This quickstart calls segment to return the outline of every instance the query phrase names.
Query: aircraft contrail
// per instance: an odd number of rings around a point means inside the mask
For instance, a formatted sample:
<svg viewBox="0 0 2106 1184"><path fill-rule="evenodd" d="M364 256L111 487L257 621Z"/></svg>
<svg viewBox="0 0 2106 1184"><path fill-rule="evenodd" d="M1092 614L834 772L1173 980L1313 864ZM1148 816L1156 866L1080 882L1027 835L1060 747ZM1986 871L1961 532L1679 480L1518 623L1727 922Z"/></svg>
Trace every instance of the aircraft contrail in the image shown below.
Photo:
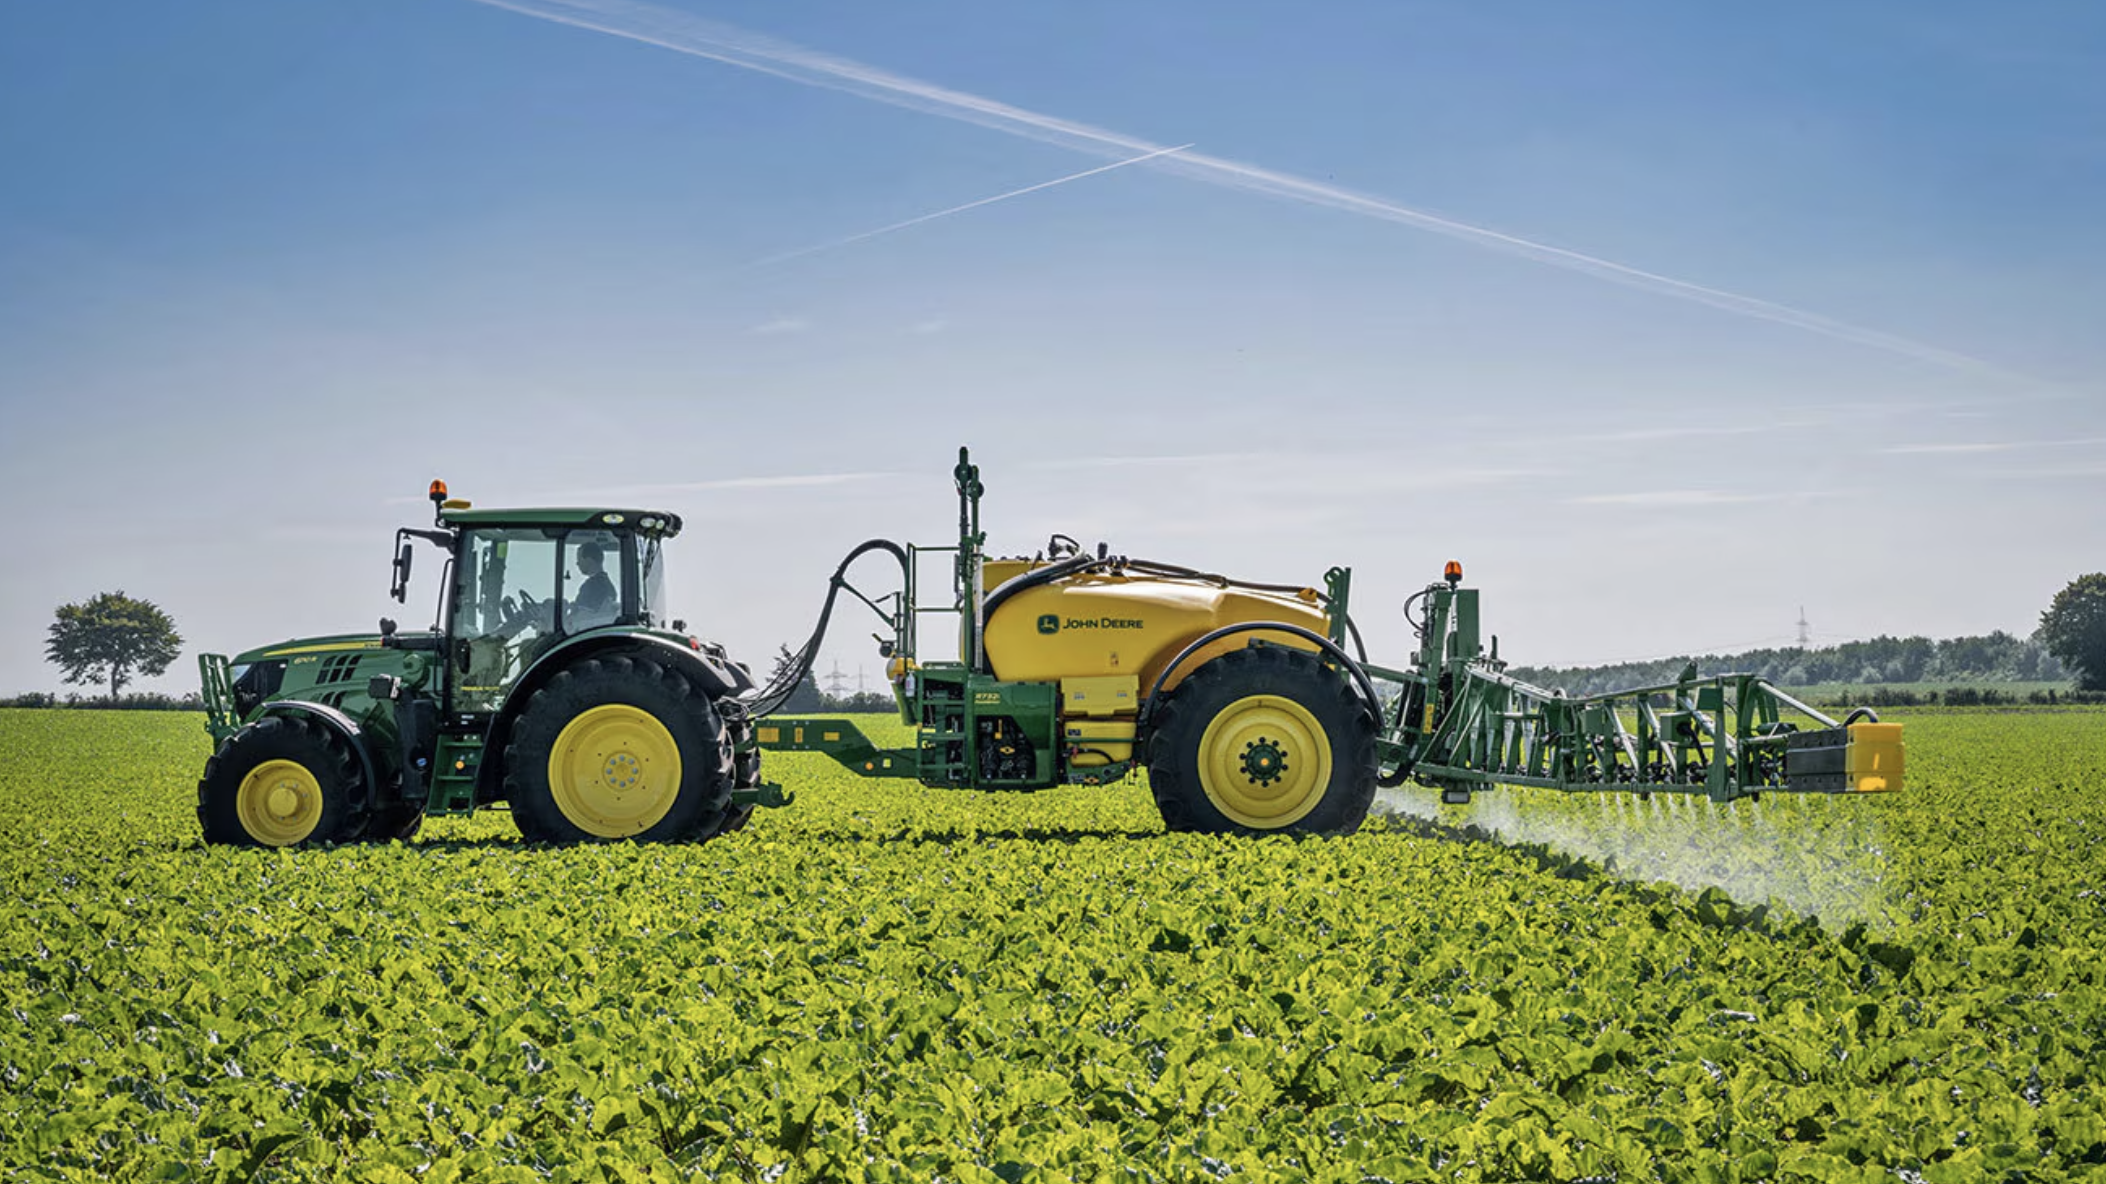
<svg viewBox="0 0 2106 1184"><path fill-rule="evenodd" d="M897 222L871 230L760 258L745 264L745 268L755 268L788 261L859 242L938 219L1183 151L1195 145L1186 145L1162 149L1112 163Z"/></svg>
<svg viewBox="0 0 2106 1184"><path fill-rule="evenodd" d="M2036 381L1970 355L1771 301L1681 279L1603 258L1436 215L1338 186L1229 159L1171 149L1145 139L1002 103L636 0L474 0L479 3L648 44L781 78L1086 152L1147 155L1151 166L1209 183L1404 224L1633 287L1942 366L2027 383Z"/></svg>

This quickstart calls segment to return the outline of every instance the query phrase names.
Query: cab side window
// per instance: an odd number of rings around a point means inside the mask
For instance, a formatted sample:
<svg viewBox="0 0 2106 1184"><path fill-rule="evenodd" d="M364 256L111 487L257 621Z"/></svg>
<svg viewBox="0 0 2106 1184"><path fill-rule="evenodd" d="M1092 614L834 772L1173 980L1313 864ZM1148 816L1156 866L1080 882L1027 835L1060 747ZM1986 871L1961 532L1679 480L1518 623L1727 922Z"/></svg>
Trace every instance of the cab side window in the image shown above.
<svg viewBox="0 0 2106 1184"><path fill-rule="evenodd" d="M625 575L619 536L607 531L572 531L566 537L563 550L562 580L564 600L563 631L570 633L616 623L620 617L625 597L621 582Z"/></svg>

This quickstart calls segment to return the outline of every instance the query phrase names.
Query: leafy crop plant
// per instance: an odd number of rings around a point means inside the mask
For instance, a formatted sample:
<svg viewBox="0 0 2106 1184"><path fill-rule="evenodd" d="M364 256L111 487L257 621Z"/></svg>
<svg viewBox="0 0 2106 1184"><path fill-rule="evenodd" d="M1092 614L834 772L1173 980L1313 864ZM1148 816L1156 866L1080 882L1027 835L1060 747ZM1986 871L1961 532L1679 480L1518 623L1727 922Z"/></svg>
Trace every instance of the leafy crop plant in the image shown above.
<svg viewBox="0 0 2106 1184"><path fill-rule="evenodd" d="M1139 783L992 797L853 780L815 757L771 757L800 803L705 846L523 847L504 818L437 819L414 843L288 851L202 847L188 822L203 744L194 716L18 710L0 722L0 1179L961 1181L1162 1180L2084 1180L2106 1171L2106 713L1947 713L1910 716L1910 791L1871 802L1879 850L1846 849L1878 874L1854 918L1816 920L1759 899L1617 873L1548 843L1456 842L1413 821L1375 822L1353 839L1270 842L1165 833ZM1736 825L1690 828L1742 864L1760 863L1775 837ZM1825 829L1828 816L1765 812L1777 828ZM1664 843L1677 820L1629 820L1643 842ZM1812 867L1818 834L1783 855ZM1516 796L1520 812L1561 804Z"/></svg>

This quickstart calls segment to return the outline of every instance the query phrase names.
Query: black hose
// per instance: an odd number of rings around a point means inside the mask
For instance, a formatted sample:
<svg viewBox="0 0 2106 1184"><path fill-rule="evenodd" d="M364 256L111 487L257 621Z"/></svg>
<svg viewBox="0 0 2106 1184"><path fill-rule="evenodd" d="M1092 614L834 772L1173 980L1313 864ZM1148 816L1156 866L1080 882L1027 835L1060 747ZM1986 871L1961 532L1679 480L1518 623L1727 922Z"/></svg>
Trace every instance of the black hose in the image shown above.
<svg viewBox="0 0 2106 1184"><path fill-rule="evenodd" d="M1403 606L1403 613L1407 622L1412 628L1415 635L1423 640L1424 636L1425 622L1421 619L1414 619L1411 614L1411 609L1413 604L1429 595L1438 588L1438 584L1425 588L1407 598Z"/></svg>
<svg viewBox="0 0 2106 1184"><path fill-rule="evenodd" d="M1856 722L1862 717L1868 722L1875 723L1879 722L1876 712L1869 708L1860 707L1852 710L1846 717L1842 726L1847 727Z"/></svg>
<svg viewBox="0 0 2106 1184"><path fill-rule="evenodd" d="M1273 584L1237 579L1176 565L1150 560L1123 558L1119 560L1121 566L1149 573L1195 579L1213 583L1226 587L1237 587L1292 595L1308 589L1301 585ZM1329 596L1318 592L1319 597L1328 602Z"/></svg>
<svg viewBox="0 0 2106 1184"><path fill-rule="evenodd" d="M1237 579L1156 561L1126 559L1121 564L1128 568L1149 573L1196 579L1217 584L1224 587L1234 587L1281 594L1295 595L1305 591L1315 591L1304 586L1265 583ZM1355 646L1359 662L1364 664L1368 661L1367 650L1356 625L1348 614L1344 624ZM1316 592L1317 597L1328 607L1333 598L1324 592Z"/></svg>
<svg viewBox="0 0 2106 1184"><path fill-rule="evenodd" d="M979 616L982 622L991 619L996 608L1018 593L1110 561L1084 554L1071 557L1025 573L1011 579L985 597ZM976 657L978 672L987 673L991 670L982 645Z"/></svg>
<svg viewBox="0 0 2106 1184"><path fill-rule="evenodd" d="M791 655L790 661L773 675L767 685L745 696L749 717L757 719L772 714L786 702L809 673L825 636L839 591L846 584L845 575L849 567L859 558L868 553L881 550L890 554L899 562L904 582L908 575L910 560L906 550L890 540L873 539L858 545L845 556L830 579L827 593L813 633L802 647Z"/></svg>
<svg viewBox="0 0 2106 1184"><path fill-rule="evenodd" d="M981 610L981 621L990 620L999 605L1018 593L1100 566L1117 570L1131 570L1147 574L1199 580L1220 586L1291 595L1310 590L1301 585L1270 584L1236 579L1183 566L1121 556L1101 557L1084 554L1075 556L1011 579L987 595ZM1368 661L1366 646L1356 626L1348 614L1345 624L1362 664ZM978 656L978 669L984 674L991 669L983 649ZM1319 591L1318 598L1328 606L1332 598Z"/></svg>

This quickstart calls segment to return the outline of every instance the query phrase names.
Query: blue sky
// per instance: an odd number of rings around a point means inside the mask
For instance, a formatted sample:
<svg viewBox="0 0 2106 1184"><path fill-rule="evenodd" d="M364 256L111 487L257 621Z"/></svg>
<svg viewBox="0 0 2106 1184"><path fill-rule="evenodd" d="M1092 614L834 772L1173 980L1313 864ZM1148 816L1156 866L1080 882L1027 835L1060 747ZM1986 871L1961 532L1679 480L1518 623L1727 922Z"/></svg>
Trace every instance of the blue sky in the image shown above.
<svg viewBox="0 0 2106 1184"><path fill-rule="evenodd" d="M683 614L757 664L806 630L837 556L871 534L945 542L954 448L971 443L987 474L993 549L1030 552L1058 529L1131 553L1285 582L1351 563L1363 629L1391 661L1408 646L1396 603L1461 558L1511 659L1574 664L1788 641L1802 603L1821 637L2029 630L2055 589L2106 562L2106 218L2106 10L2090 3L1608 4L829 3L399 0L7 5L0 21L0 499L19 519L56 518L0 577L0 694L59 685L40 648L55 606L120 587L173 613L195 653L367 625L386 611L386 541L436 474L479 503L650 501L689 519L672 572ZM1372 200L1794 310L1786 323L1369 214ZM1193 148L832 249L756 262L1139 155L1123 143ZM1090 126L1118 139L1025 138L983 116L991 102ZM788 78L545 18L554 15L788 71ZM848 629L825 661L877 669ZM1239 167L1308 187L1290 201ZM189 656L154 686L193 686ZM869 69L896 81L837 89Z"/></svg>

